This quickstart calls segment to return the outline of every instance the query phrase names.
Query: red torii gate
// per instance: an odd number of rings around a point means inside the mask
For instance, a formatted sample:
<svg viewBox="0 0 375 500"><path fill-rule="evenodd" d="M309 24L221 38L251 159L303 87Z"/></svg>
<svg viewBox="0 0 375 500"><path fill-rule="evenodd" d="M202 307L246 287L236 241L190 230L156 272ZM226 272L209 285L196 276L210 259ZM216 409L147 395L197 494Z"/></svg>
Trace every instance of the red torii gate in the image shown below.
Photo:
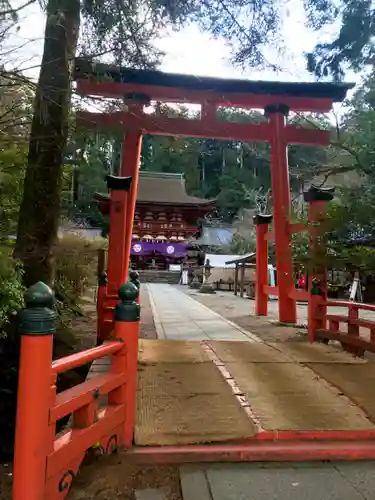
<svg viewBox="0 0 375 500"><path fill-rule="evenodd" d="M131 239L138 181L142 134L226 139L251 142L268 142L270 146L274 229L279 306L279 321L286 323L296 323L296 303L294 289L292 255L290 240L291 234L302 229L293 227L290 221L290 192L287 148L289 144L298 144L327 146L329 142L329 131L309 129L286 124L286 118L290 111L326 113L331 110L333 103L343 101L352 84L314 83L290 83L220 79L163 73L158 71L130 70L107 65L91 63L82 59L77 59L75 74L77 93L83 96L98 96L112 98L122 98L129 110L110 113L97 113L81 110L77 115L77 121L89 128L110 128L119 130L124 133L120 176L133 178L129 193L123 191L126 208L123 214L124 235L111 234L112 244L117 247L116 253L124 255L120 262L111 262L108 293L113 294L126 281L130 255ZM201 118L195 120L171 118L146 114L143 109L153 101L201 104ZM218 121L216 113L219 106L264 109L268 122L259 124L246 124ZM258 306L258 314L267 314L267 307Z"/></svg>
<svg viewBox="0 0 375 500"><path fill-rule="evenodd" d="M99 328L106 323L113 331L113 337L103 344L53 361L53 335L56 329L56 313L53 307L53 294L49 287L40 282L32 286L25 295L26 305L20 316L21 343L13 485L13 500L59 500L65 498L88 449L95 446L107 455L120 446L132 451L136 401L137 362L140 308L136 301L139 295L139 288L130 282L126 283L136 194L142 134L149 133L263 141L270 142L274 213L274 234L276 241L280 315L281 321L294 321L296 309L293 296L292 263L289 235L304 228L292 226L289 220L289 178L286 146L290 143L328 144L328 133L285 125L287 110L326 112L331 108L333 102L343 99L350 85L273 83L267 82L228 81L151 72L126 70L99 65L94 68L79 60L76 75L78 92L85 95L122 96L128 105L128 111L111 114L80 113L79 119L91 127L111 125L125 132L124 138L121 177L108 176L107 183L111 196L109 255L109 287L101 290L101 299L107 302L99 314ZM296 438L295 432L288 432L280 439L268 433L248 443L192 446L162 449L133 450L166 461L189 461L189 456L199 460L274 460L343 458L374 459L373 430L355 430L342 433L326 431L318 438L314 432L305 439L297 433L297 440L284 444L280 441ZM374 306L343 302L327 302L318 285L310 290L309 309L309 340L337 340L353 348L352 352L375 351L375 330L373 322L359 319L359 309L373 310ZM152 101L202 103L201 120L178 120L144 114L142 107ZM58 394L56 384L59 374L110 355L110 370ZM217 106L236 106L248 108L265 108L269 121L259 125L220 123L215 117ZM310 191L310 221L318 224L309 229L312 254L319 254L323 227L320 223L324 216L324 201L332 195L318 196ZM266 235L270 216L258 216L257 237L259 244L260 268L265 275ZM56 424L62 417L73 414L72 427L56 435ZM327 315L325 310L331 305L349 308L349 317ZM266 314L267 292L265 285L258 296L257 313ZM359 327L371 329L371 342L359 336ZM102 409L99 405L100 396L108 395L108 405ZM348 334L339 331L339 322L348 323ZM114 312L109 305L116 305Z"/></svg>

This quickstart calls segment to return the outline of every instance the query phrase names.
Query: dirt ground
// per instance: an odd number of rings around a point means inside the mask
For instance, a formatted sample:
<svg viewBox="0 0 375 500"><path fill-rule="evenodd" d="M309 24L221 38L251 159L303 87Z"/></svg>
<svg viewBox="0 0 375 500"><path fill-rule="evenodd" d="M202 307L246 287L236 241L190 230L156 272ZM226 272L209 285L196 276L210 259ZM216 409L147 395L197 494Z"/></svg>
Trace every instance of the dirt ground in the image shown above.
<svg viewBox="0 0 375 500"><path fill-rule="evenodd" d="M86 465L81 470L68 497L71 500L135 500L134 490L148 488L162 488L169 500L181 500L178 472L176 469L168 467L136 467L129 464L121 454L116 454L110 457L100 457L100 468L94 464ZM96 311L94 294L89 294L84 299L84 304L82 305L85 315L72 320L70 327L74 332L77 343L75 350L79 351L92 347L96 344ZM141 287L141 338L153 339L157 338L152 312L147 290ZM12 484L12 464L0 464L0 500L10 500L12 496L11 492Z"/></svg>
<svg viewBox="0 0 375 500"><path fill-rule="evenodd" d="M146 489L160 489L165 495L168 500L182 500L178 469L173 467L154 467L130 464L127 460L124 454L119 453L108 457L99 457L100 463L95 463L82 467L66 500L136 500L135 491Z"/></svg>
<svg viewBox="0 0 375 500"><path fill-rule="evenodd" d="M95 293L89 293L83 300L82 308L86 314L82 317L78 317L73 320L69 326L74 333L77 344L77 350L84 350L95 346L96 342L96 303ZM141 292L140 301L142 306L141 309L141 330L140 337L147 339L156 339L157 337L152 311L146 287L141 288Z"/></svg>

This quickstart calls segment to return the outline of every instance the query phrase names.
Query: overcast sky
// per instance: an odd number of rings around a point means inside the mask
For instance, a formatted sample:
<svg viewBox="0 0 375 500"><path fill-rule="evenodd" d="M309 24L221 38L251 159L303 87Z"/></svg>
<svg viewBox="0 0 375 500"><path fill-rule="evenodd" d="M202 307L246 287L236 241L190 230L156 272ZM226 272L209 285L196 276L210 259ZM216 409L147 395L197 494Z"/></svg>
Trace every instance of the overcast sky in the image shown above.
<svg viewBox="0 0 375 500"><path fill-rule="evenodd" d="M267 49L267 58L272 62L276 62L283 68L283 72L245 70L244 72L230 64L230 50L222 39L213 39L208 35L200 32L196 26L192 25L177 33L167 32L155 43L166 54L160 69L170 72L229 78L242 78L271 80L308 81L313 80L312 75L307 72L305 66L304 52L312 49L318 39L316 34L304 27L304 13L301 0L289 0L286 4L283 15L282 37L287 48L286 52L281 58L271 49ZM38 78L39 64L42 51L45 17L36 4L22 11L18 32L14 33L8 45L10 50L17 49L11 54L12 62L27 70L28 75ZM319 33L319 41L326 40L333 36L338 26L328 27L324 32ZM359 81L359 77L351 74L346 78L352 81ZM15 0L21 3L25 0Z"/></svg>

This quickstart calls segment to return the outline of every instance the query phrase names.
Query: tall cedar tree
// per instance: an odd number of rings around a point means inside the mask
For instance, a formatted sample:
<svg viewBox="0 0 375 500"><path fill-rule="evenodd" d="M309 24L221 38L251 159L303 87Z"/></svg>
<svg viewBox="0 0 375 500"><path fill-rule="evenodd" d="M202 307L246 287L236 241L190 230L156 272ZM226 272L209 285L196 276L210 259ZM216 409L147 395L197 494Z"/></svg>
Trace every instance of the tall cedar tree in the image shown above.
<svg viewBox="0 0 375 500"><path fill-rule="evenodd" d="M24 193L20 211L15 256L23 262L25 271L25 284L28 286L40 280L52 285L53 274L52 249L56 238L60 207L63 154L67 140L73 61L76 51L80 26L80 0L49 0L47 7L47 17L45 31L44 51L36 94L33 119L31 128L27 168L24 185Z"/></svg>

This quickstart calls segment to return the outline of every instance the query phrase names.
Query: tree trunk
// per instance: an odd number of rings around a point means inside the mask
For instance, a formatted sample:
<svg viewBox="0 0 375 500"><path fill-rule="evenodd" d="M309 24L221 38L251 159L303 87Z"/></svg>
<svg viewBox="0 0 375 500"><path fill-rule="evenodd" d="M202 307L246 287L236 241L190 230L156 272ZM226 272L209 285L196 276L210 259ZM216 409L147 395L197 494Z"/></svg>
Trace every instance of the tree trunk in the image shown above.
<svg viewBox="0 0 375 500"><path fill-rule="evenodd" d="M52 285L53 279L53 247L56 241L60 212L63 154L67 142L68 128L68 117L70 105L73 62L77 45L80 23L80 0L49 0L47 6L47 16L45 32L44 50L36 93L33 118L30 135L28 161L24 185L24 192L20 210L15 256L23 262L25 271L25 285L28 286L40 280Z"/></svg>

